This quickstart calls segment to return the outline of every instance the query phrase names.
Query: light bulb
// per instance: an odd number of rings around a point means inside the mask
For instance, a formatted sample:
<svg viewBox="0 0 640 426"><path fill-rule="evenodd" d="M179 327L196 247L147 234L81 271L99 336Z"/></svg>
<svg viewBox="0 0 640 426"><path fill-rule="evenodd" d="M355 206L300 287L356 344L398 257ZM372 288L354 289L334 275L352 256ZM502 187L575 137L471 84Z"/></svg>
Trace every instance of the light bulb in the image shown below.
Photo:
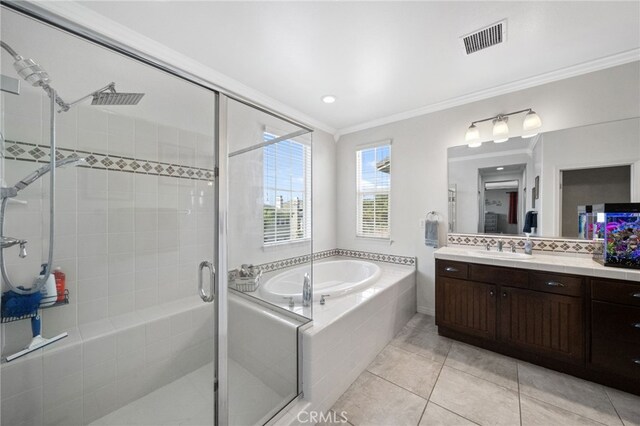
<svg viewBox="0 0 640 426"><path fill-rule="evenodd" d="M479 130L474 124L470 124L472 125L467 129L465 136L465 141L468 142L469 147L477 147L481 145L481 143L479 140Z"/></svg>
<svg viewBox="0 0 640 426"><path fill-rule="evenodd" d="M493 130L493 137L495 143L499 143L506 142L509 138L508 134L509 130L507 122L508 118L504 117L498 116L499 117L492 122L494 123Z"/></svg>
<svg viewBox="0 0 640 426"><path fill-rule="evenodd" d="M523 122L523 131L522 138L528 138L536 136L539 132L538 130L542 124L540 117L531 109L526 115Z"/></svg>

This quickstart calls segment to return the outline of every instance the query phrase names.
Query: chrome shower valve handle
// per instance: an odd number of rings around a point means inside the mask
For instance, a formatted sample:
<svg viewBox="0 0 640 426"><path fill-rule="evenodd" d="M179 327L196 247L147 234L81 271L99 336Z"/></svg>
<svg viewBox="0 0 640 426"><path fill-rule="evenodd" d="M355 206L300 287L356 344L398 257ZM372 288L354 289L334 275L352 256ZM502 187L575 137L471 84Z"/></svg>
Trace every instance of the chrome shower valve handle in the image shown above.
<svg viewBox="0 0 640 426"><path fill-rule="evenodd" d="M29 241L8 237L3 237L0 244L0 248L3 249L11 247L15 245L19 245L19 257L24 258L27 256L26 245Z"/></svg>

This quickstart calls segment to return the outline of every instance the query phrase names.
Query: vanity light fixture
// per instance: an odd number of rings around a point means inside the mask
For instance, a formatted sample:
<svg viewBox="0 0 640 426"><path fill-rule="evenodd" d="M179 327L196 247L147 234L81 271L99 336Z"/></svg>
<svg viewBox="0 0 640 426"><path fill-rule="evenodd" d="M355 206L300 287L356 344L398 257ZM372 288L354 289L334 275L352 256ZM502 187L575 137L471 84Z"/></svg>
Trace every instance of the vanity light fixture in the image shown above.
<svg viewBox="0 0 640 426"><path fill-rule="evenodd" d="M465 135L465 140L469 147L473 148L481 146L480 135L479 130L476 125L483 122L492 121L493 125L493 141L496 143L506 142L509 138L509 134L508 117L517 114L526 113L523 123L522 138L529 138L537 135L542 124L540 117L531 108L504 114L499 114L493 117L488 118L472 122Z"/></svg>
<svg viewBox="0 0 640 426"><path fill-rule="evenodd" d="M336 97L332 95L326 95L322 97L322 101L325 103L330 104L334 103L336 101Z"/></svg>

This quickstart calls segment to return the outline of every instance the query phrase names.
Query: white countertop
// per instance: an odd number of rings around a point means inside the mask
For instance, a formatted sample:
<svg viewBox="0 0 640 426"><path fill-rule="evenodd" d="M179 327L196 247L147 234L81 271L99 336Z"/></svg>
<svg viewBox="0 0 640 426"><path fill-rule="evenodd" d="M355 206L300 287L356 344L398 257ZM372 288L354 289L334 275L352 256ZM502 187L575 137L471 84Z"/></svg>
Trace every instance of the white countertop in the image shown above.
<svg viewBox="0 0 640 426"><path fill-rule="evenodd" d="M514 259L487 257L486 251L482 247L448 246L437 250L433 253L437 259L460 261L482 264L518 268L572 274L626 280L640 282L640 270L609 267L606 267L589 257L583 256L574 256L551 254L540 254L536 252L528 259Z"/></svg>

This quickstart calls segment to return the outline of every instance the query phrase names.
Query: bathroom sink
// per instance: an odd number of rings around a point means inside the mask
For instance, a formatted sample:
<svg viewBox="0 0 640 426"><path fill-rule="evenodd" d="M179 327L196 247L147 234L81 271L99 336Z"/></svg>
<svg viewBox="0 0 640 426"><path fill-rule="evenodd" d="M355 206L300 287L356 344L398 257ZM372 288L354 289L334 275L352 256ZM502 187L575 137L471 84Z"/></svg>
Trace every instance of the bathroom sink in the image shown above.
<svg viewBox="0 0 640 426"><path fill-rule="evenodd" d="M497 251L469 251L470 255L482 257L502 259L521 260L530 260L534 258L534 255L529 255L522 253L515 253L508 251L499 252Z"/></svg>

